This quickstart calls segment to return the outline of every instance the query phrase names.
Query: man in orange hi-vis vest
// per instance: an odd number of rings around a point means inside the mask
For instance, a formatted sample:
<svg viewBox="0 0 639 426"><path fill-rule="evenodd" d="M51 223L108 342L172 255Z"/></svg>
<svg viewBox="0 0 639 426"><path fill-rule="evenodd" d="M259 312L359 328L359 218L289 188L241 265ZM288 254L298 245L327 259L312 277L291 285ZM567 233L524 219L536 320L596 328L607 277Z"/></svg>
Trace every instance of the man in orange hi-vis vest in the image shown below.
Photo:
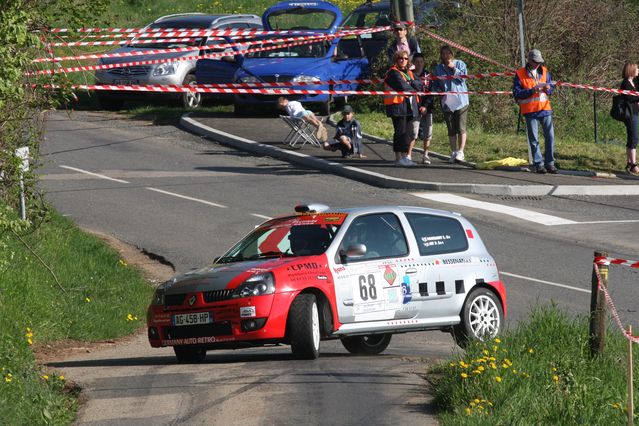
<svg viewBox="0 0 639 426"><path fill-rule="evenodd" d="M555 165L554 152L554 130L552 116L552 110L549 98L555 89L547 68L543 65L544 61L540 51L534 49L529 51L527 65L519 69L514 77L513 94L520 107L521 114L525 117L527 128L527 135L536 172L541 174L550 173L555 174L559 171ZM545 147L543 158L540 149L538 134L538 126L541 122L543 130Z"/></svg>

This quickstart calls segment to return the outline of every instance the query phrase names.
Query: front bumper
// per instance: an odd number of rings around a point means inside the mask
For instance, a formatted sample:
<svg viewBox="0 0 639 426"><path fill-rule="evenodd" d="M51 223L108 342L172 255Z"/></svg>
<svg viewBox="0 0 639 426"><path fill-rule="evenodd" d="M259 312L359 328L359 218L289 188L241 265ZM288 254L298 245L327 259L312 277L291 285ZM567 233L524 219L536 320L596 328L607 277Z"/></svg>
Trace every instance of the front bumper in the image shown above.
<svg viewBox="0 0 639 426"><path fill-rule="evenodd" d="M231 300L207 304L197 303L192 307L181 306L176 308L168 308L162 305L150 305L147 314L147 324L149 341L152 347L158 347L192 345L209 349L254 346L273 343L286 342L286 321L289 308L295 296L294 292L283 293ZM211 315L214 321L208 324L192 325L175 325L173 320L175 315L196 313L207 312Z"/></svg>

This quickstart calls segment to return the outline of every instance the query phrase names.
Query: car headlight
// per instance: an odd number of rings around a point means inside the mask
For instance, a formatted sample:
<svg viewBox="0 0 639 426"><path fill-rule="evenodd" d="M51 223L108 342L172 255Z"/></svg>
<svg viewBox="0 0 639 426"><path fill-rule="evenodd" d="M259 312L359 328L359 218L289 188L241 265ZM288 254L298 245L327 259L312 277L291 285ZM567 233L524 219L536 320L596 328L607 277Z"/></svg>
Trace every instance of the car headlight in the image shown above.
<svg viewBox="0 0 639 426"><path fill-rule="evenodd" d="M244 76L246 77L241 77L239 80L239 82L244 83L255 83L259 82L259 79L257 77L253 76Z"/></svg>
<svg viewBox="0 0 639 426"><path fill-rule="evenodd" d="M157 287L153 295L152 301L151 304L154 305L164 305L165 301L165 284L161 284L158 288Z"/></svg>
<svg viewBox="0 0 639 426"><path fill-rule="evenodd" d="M232 298L242 298L269 294L273 294L275 290L275 285L274 278L272 273L266 273L262 274L256 274L249 278L237 287L233 293Z"/></svg>
<svg viewBox="0 0 639 426"><path fill-rule="evenodd" d="M321 81L320 77L316 76L298 75L291 80L291 82L296 83L306 83L317 82Z"/></svg>
<svg viewBox="0 0 639 426"><path fill-rule="evenodd" d="M176 64L174 63L163 63L158 66L157 66L153 72L153 76L158 76L171 75L175 73L177 68Z"/></svg>

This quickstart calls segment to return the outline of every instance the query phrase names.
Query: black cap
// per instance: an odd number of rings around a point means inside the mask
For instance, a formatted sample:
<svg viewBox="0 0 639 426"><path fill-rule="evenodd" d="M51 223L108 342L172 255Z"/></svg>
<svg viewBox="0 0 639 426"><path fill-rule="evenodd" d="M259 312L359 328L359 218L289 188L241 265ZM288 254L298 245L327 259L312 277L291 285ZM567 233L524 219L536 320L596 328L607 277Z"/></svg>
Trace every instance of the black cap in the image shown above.
<svg viewBox="0 0 639 426"><path fill-rule="evenodd" d="M405 29L406 27L403 22L399 21L395 21L397 22L393 22L392 27L393 30L401 29Z"/></svg>
<svg viewBox="0 0 639 426"><path fill-rule="evenodd" d="M351 106L347 104L346 106L345 104L341 111L341 113L345 115L345 114L352 113L353 113L353 110Z"/></svg>

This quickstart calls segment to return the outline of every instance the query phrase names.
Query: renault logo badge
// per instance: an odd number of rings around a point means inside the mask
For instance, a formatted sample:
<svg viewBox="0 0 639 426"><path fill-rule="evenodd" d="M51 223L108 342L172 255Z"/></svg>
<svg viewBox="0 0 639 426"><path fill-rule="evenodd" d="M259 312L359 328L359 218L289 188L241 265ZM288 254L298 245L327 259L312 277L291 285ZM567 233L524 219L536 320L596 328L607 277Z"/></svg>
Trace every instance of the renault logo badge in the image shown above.
<svg viewBox="0 0 639 426"><path fill-rule="evenodd" d="M188 302L189 306L193 306L195 304L196 300L196 295L192 295L189 299Z"/></svg>

